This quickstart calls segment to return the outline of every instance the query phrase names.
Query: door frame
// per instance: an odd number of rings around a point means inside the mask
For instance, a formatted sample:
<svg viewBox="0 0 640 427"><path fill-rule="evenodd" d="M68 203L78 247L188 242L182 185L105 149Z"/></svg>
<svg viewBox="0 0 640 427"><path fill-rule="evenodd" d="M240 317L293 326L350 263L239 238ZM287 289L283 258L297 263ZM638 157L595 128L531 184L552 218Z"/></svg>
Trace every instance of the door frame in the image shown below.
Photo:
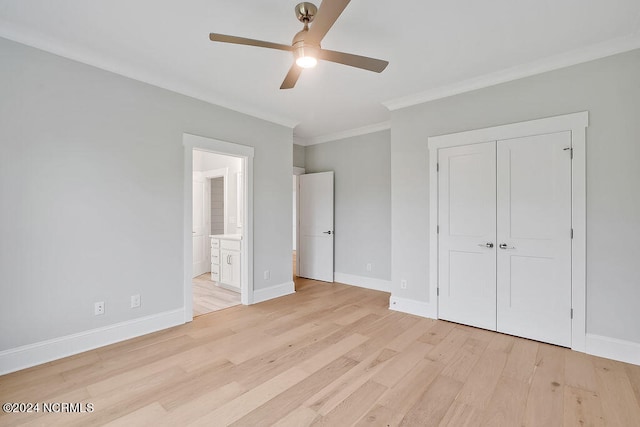
<svg viewBox="0 0 640 427"><path fill-rule="evenodd" d="M193 260L192 245L192 198L193 150L197 149L203 151L240 158L242 162L242 169L245 173L243 199L245 208L243 215L244 230L241 248L242 265L241 270L241 304L246 305L252 304L254 300L253 277L253 168L254 148L238 144L190 134L183 132L184 160L183 238L183 300L185 323L193 321L193 307L192 280L191 276Z"/></svg>
<svg viewBox="0 0 640 427"><path fill-rule="evenodd" d="M432 137L428 137L429 163L429 199L430 209L429 232L429 300L438 319L438 213L438 150L443 148L536 135L567 131L571 131L571 145L573 158L571 175L572 203L572 220L573 238L571 242L572 302L573 317L571 349L582 352L586 352L586 129L589 121L588 110L564 115L480 129Z"/></svg>
<svg viewBox="0 0 640 427"><path fill-rule="evenodd" d="M299 185L299 176L305 174L305 168L297 167L293 166L293 176L295 179L295 199L293 202L295 203L296 207L295 217L293 219L295 224L296 246L296 276L299 276L299 271L300 262L299 264L300 248L300 227L299 214L300 206L299 202L300 198Z"/></svg>

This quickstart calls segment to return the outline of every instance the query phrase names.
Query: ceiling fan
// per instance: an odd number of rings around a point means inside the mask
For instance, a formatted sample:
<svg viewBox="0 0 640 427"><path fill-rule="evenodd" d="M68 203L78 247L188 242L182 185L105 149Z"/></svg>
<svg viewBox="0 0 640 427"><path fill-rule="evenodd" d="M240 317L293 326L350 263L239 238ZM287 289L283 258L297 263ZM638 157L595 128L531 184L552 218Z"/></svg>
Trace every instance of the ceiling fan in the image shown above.
<svg viewBox="0 0 640 427"><path fill-rule="evenodd" d="M322 49L320 45L322 40L351 0L324 0L319 8L309 2L299 3L295 8L297 18L304 24L304 28L294 36L292 45L287 45L221 34L210 33L210 41L240 44L275 49L293 52L295 60L279 89L289 89L294 87L303 69L314 67L319 59L333 62L380 73L387 67L388 61L330 50Z"/></svg>

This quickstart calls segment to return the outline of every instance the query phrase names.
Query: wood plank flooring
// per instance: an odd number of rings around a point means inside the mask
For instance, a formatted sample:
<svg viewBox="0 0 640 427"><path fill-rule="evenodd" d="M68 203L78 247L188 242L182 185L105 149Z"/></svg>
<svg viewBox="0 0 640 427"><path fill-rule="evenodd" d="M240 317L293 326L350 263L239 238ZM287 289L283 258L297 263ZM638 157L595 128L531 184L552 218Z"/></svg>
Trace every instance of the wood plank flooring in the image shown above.
<svg viewBox="0 0 640 427"><path fill-rule="evenodd" d="M344 285L296 279L297 294L251 306L239 306L198 317L191 323L0 377L0 402L69 402L92 403L95 409L90 414L48 413L12 414L0 413L0 425L53 425L76 426L108 425L303 426L617 426L640 426L640 367L578 353L558 347L442 321L426 319L388 310L388 294Z"/></svg>
<svg viewBox="0 0 640 427"><path fill-rule="evenodd" d="M236 292L217 286L211 279L210 273L206 273L193 279L193 316L196 317L205 314L235 306L241 303L240 293Z"/></svg>

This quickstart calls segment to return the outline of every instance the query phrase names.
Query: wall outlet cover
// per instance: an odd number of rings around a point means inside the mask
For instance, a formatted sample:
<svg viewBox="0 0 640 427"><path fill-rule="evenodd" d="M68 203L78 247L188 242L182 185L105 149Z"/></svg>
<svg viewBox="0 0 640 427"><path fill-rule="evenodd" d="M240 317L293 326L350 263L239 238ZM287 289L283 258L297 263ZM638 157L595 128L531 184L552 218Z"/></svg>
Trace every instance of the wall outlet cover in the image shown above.
<svg viewBox="0 0 640 427"><path fill-rule="evenodd" d="M136 295L132 295L131 298L130 304L131 308L136 308L140 307L141 301L140 295L138 294Z"/></svg>
<svg viewBox="0 0 640 427"><path fill-rule="evenodd" d="M94 304L94 315L103 315L105 312L105 303L103 302L97 302L95 303Z"/></svg>

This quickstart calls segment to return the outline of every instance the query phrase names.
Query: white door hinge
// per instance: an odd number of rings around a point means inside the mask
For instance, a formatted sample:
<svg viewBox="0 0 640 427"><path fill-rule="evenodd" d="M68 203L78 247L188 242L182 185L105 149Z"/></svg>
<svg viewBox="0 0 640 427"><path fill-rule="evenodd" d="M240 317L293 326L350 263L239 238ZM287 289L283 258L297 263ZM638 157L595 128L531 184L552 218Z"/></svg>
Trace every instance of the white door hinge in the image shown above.
<svg viewBox="0 0 640 427"><path fill-rule="evenodd" d="M436 166L436 172L439 172L439 163L437 163Z"/></svg>
<svg viewBox="0 0 640 427"><path fill-rule="evenodd" d="M571 308L570 315L571 319L573 319L574 311L573 313L573 308Z"/></svg>
<svg viewBox="0 0 640 427"><path fill-rule="evenodd" d="M574 237L574 231L572 227L571 232L571 239L575 238Z"/></svg>
<svg viewBox="0 0 640 427"><path fill-rule="evenodd" d="M437 289L437 296L439 296L439 286Z"/></svg>

